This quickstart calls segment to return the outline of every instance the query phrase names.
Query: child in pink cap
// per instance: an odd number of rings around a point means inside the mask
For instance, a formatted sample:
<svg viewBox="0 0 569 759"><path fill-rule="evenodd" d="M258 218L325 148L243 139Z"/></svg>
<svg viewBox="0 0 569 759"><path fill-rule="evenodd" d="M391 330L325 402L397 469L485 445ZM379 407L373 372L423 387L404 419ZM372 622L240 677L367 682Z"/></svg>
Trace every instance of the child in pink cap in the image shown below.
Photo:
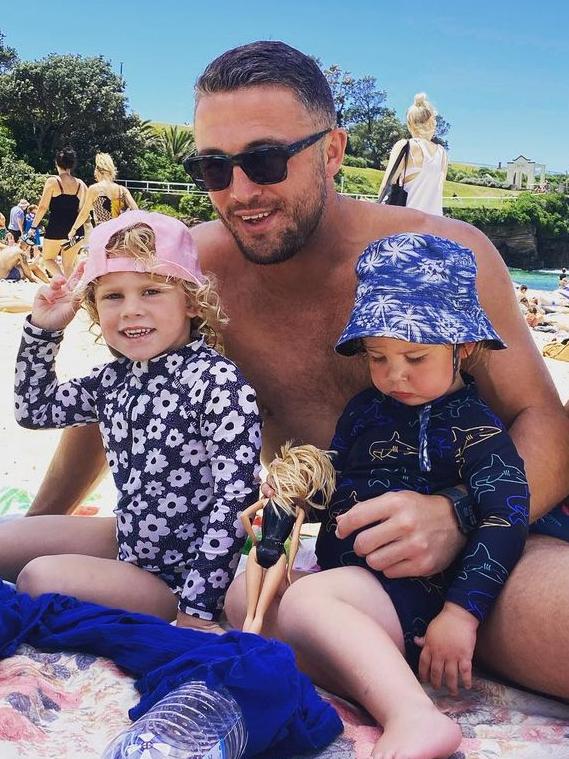
<svg viewBox="0 0 569 759"><path fill-rule="evenodd" d="M48 516L11 523L0 529L0 545L22 545L18 565L12 568L19 589L34 595L53 590L100 603L175 619L180 625L220 631L216 623L245 538L238 515L256 499L255 481L260 445L260 422L254 393L235 365L213 349L220 345L219 326L226 321L211 281L202 274L191 232L178 220L156 213L133 211L98 226L91 234L88 258L68 281L60 277L38 291L30 318L26 321L16 367L15 411L17 420L26 428L56 428L98 422L118 492L115 516L116 541L103 519ZM82 304L117 359L81 378L59 383L55 371L55 359L66 327Z"/></svg>

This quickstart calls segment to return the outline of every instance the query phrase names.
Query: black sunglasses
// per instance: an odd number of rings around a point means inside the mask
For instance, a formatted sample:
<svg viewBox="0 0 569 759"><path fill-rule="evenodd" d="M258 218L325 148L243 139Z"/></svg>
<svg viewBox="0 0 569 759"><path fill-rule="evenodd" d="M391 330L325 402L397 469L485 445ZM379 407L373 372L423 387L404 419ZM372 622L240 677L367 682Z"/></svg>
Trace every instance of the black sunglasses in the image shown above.
<svg viewBox="0 0 569 759"><path fill-rule="evenodd" d="M332 129L326 129L289 145L259 147L234 155L217 154L190 156L183 161L183 165L186 171L192 178L198 188L209 191L218 191L226 189L232 182L233 166L239 166L251 181L263 185L280 183L287 178L287 162L294 155L314 144Z"/></svg>

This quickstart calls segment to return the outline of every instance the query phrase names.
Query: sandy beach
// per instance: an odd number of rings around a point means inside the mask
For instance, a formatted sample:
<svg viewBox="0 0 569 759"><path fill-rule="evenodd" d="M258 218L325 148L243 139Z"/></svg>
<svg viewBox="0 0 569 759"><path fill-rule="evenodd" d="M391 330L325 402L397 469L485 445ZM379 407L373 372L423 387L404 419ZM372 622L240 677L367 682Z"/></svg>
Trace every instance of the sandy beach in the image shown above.
<svg viewBox="0 0 569 759"><path fill-rule="evenodd" d="M20 339L22 324L26 314L0 313L0 349L1 353L0 386L0 495L5 488L18 488L34 494L37 490L56 447L60 435L60 431L30 431L19 426L14 419L13 406L13 378L15 361ZM63 379L88 373L92 367L104 363L112 357L104 345L95 343L95 336L88 331L89 323L85 314L81 311L66 331L58 359L58 375ZM569 400L569 362L544 359L564 404ZM103 513L109 513L114 503L114 486L109 475L96 489L89 500L102 509ZM32 284L14 284L0 283L0 295L17 294L31 303L37 286ZM531 332L536 342L540 347L552 339L551 334Z"/></svg>

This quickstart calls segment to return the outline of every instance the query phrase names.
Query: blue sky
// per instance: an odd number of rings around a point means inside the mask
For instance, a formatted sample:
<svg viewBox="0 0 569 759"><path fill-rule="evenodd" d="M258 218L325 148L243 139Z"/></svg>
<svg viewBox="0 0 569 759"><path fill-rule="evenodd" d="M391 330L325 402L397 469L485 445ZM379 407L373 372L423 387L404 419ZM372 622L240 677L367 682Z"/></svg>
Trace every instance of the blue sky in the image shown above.
<svg viewBox="0 0 569 759"><path fill-rule="evenodd" d="M225 49L257 39L281 39L317 57L326 65L336 63L357 76L372 74L388 95L388 103L402 118L416 91L426 91L451 126L450 136L451 160L498 164L521 154L559 171L569 171L569 4L563 0L457 0L426 3L422 0L407 0L394 6L393 0L329 0L315 3L310 0L218 2L183 0L51 0L27 0L26 4L3 3L0 28L23 59L39 58L51 52L102 55L111 61L118 72L121 61L131 107L146 119L184 123L192 120L193 101L192 88L197 75L210 60Z"/></svg>

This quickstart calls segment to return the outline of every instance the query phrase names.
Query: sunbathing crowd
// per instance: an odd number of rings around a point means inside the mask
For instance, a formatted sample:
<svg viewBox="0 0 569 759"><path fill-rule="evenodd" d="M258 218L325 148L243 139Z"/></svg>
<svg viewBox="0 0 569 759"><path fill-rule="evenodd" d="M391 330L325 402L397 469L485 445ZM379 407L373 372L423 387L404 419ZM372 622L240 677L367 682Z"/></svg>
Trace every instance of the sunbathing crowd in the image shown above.
<svg viewBox="0 0 569 759"><path fill-rule="evenodd" d="M280 42L258 42L226 52L209 65L196 83L195 139L198 153L184 162L187 172L209 194L220 219L191 229L161 214L132 210L94 227L86 260L40 287L24 329L16 366L15 411L18 422L33 429L64 428L61 445L28 517L0 525L0 574L31 595L58 592L112 606L154 614L183 626L222 634L223 612L231 626L250 629L251 609L263 597L263 612L253 629L291 644L303 669L321 686L361 703L385 730L372 752L374 759L450 757L462 740L459 726L436 709L418 680L455 692L471 685L473 662L529 687L566 698L569 672L555 653L569 646L569 614L562 590L569 579L569 517L559 504L569 491L569 421L527 329L503 262L485 235L467 224L409 209L376 205L338 196L332 182L342 163L347 134L339 128L329 86L314 60ZM261 442L266 465L287 440L329 451L336 483L319 501L285 499L278 481L264 482L262 534L253 533L255 571L235 575L248 524L239 517L257 502ZM54 366L64 331L82 306L117 359L83 377L60 383ZM118 489L114 518L80 519L67 515L107 465ZM316 548L319 572L271 571L287 564L285 544L291 531L295 542L306 514L321 523ZM527 299L526 323L544 315Z"/></svg>

